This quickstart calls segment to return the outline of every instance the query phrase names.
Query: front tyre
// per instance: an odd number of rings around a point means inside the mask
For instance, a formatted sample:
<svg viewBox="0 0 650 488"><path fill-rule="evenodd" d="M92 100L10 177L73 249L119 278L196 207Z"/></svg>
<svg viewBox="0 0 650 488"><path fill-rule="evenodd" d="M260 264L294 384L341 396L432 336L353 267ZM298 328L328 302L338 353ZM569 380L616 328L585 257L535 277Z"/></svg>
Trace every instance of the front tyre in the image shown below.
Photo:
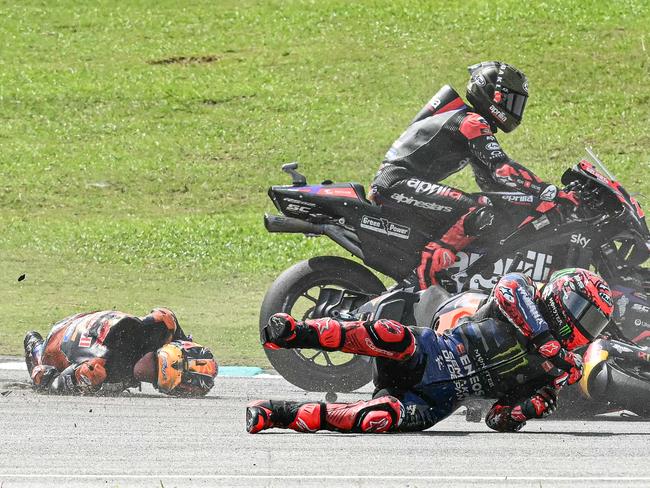
<svg viewBox="0 0 650 488"><path fill-rule="evenodd" d="M290 267L277 278L266 294L260 312L260 331L272 314L280 312L288 313L300 320L308 318L319 318L311 315L317 301L319 290L325 287L345 289L367 293L376 296L386 291L383 283L367 268L351 260L339 257L325 256L305 260ZM309 349L265 350L266 355L277 372L294 385L308 391L347 392L355 390L368 383L372 377L371 358L339 352L323 351Z"/></svg>

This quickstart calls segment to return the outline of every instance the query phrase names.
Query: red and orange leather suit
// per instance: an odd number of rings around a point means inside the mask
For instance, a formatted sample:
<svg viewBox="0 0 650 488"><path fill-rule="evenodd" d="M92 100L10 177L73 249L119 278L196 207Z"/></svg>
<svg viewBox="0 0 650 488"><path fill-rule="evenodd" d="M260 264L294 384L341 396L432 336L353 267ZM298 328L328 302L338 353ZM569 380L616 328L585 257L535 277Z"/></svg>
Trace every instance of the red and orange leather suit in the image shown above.
<svg viewBox="0 0 650 488"><path fill-rule="evenodd" d="M165 308L157 308L143 318L116 311L101 311L77 314L66 318L55 324L44 342L37 333L29 333L26 339L26 361L33 384L38 389L54 393L91 393L96 391L105 383L120 384L125 388L134 384L133 371L135 363L147 353L155 350L175 339L187 340L173 312Z"/></svg>

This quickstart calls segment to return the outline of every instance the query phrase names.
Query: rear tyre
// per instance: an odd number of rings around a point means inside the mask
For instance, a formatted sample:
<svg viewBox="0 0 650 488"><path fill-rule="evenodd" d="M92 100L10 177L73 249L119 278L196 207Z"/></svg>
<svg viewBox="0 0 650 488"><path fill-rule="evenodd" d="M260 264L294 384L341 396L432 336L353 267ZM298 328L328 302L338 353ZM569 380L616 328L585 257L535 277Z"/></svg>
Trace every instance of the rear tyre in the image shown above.
<svg viewBox="0 0 650 488"><path fill-rule="evenodd" d="M273 313L283 312L291 314L298 319L315 318L311 314L318 297L318 289L325 287L343 288L366 293L376 296L386 291L383 283L367 268L351 260L339 257L325 256L303 261L292 266L282 273L271 286L264 299L260 312L260 331ZM266 355L277 372L294 385L308 391L331 392L349 392L355 390L368 383L372 377L371 358L339 352L330 352L307 349L270 350L265 349Z"/></svg>

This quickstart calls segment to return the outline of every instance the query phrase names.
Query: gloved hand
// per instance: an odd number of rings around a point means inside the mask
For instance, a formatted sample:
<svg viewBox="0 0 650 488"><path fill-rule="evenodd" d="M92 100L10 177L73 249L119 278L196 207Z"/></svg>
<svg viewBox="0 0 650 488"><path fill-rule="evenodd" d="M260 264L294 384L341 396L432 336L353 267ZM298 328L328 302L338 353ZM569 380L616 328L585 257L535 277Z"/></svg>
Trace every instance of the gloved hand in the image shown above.
<svg viewBox="0 0 650 488"><path fill-rule="evenodd" d="M530 419L539 418L543 418L553 413L557 407L557 389L548 386L541 388L530 398L514 406L510 412L510 416L513 420L523 422Z"/></svg>
<svg viewBox="0 0 650 488"><path fill-rule="evenodd" d="M556 202L562 205L570 206L570 207L574 208L579 206L580 202L579 202L577 193L574 191L569 191L567 192L563 191L559 191L556 197Z"/></svg>
<svg viewBox="0 0 650 488"><path fill-rule="evenodd" d="M486 416L485 422L488 427L499 432L517 432L525 425L525 421L518 421L513 419L511 415L512 408L511 406L503 405L498 402L491 407Z"/></svg>
<svg viewBox="0 0 650 488"><path fill-rule="evenodd" d="M577 382L582 378L583 368L583 363L581 355L562 349L559 354L550 359L551 363L563 372L555 378L554 383L556 387L573 384Z"/></svg>
<svg viewBox="0 0 650 488"><path fill-rule="evenodd" d="M436 274L440 271L448 268L452 266L456 259L456 254L451 250L443 246L436 242L429 242L422 251L420 264L416 270L419 286L422 291L432 285L437 284Z"/></svg>
<svg viewBox="0 0 650 488"><path fill-rule="evenodd" d="M541 334L533 340L539 354L548 359L550 366L547 372L554 377L554 386L558 388L565 385L570 385L575 383L581 379L583 367L582 357L578 354L565 350L560 344L549 332Z"/></svg>
<svg viewBox="0 0 650 488"><path fill-rule="evenodd" d="M47 365L37 365L32 369L31 377L33 384L36 389L42 390L46 390L50 385L55 378L59 375L59 371L55 367Z"/></svg>

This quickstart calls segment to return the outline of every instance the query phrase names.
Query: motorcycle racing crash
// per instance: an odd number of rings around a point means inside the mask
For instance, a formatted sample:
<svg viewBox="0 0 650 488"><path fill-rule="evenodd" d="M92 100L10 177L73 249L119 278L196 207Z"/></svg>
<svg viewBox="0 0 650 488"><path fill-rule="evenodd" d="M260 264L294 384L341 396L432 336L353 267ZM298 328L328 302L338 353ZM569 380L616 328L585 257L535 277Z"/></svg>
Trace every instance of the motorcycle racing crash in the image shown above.
<svg viewBox="0 0 650 488"><path fill-rule="evenodd" d="M25 359L33 387L38 392L56 394L92 394L120 392L128 388L140 386L140 382L151 383L159 392L174 396L205 396L213 386L218 370L217 364L210 349L193 342L183 331L174 312L166 308L156 308L143 318L117 311L102 311L78 314L65 318L54 325L45 340L37 331L29 331L24 338Z"/></svg>
<svg viewBox="0 0 650 488"><path fill-rule="evenodd" d="M591 269L610 285L613 302L612 319L605 333L616 340L618 349L606 348L612 361L624 344L640 358L650 337L649 301L650 272L642 265L650 255L650 235L642 208L590 149L587 156L562 174L562 188L545 182L505 154L495 137L498 129L508 133L520 124L528 98L528 80L522 72L502 62L486 62L471 66L466 103L449 85L442 88L418 114L388 152L366 198L364 187L357 183L333 183L309 184L294 163L282 167L292 178L292 185L271 186L269 196L281 215L264 215L265 226L269 232L300 233L310 237L325 235L362 262L331 256L318 256L291 266L270 287L261 306L259 327L262 334L273 314L280 312L295 316L300 321L345 317L387 291L377 274L381 273L395 281L390 290L417 294L433 283L452 295L471 290L490 293L502 276L516 270L528 276L538 285L546 282L554 271L569 268ZM351 392L369 382L373 366L366 356L324 350L315 355L309 347L264 350L275 369L291 383L308 391ZM471 168L481 191L471 194L442 184L441 180L467 166ZM647 384L648 362L637 361L626 371ZM601 387L593 397L604 398L611 389ZM600 365L606 372L611 381L611 368ZM409 325L422 325L417 321L405 322Z"/></svg>
<svg viewBox="0 0 650 488"><path fill-rule="evenodd" d="M406 326L395 320L384 319L347 321L324 318L301 321L282 313L273 315L262 332L263 346L269 349L313 348L332 351L337 350L373 357L375 362L375 391L372 400L351 403L295 402L258 399L247 406L247 430L251 433L273 428L291 429L300 432L327 430L343 432L405 432L425 430L448 416L471 397L496 399L484 421L491 429L502 432L517 432L531 419L543 418L555 411L558 393L562 387L576 383L582 376L582 358L573 351L595 340L610 320L613 308L612 295L608 285L596 274L583 269L567 269L556 272L539 291L530 278L520 273L509 273L498 282L488 300L472 315L440 335L430 328Z"/></svg>

